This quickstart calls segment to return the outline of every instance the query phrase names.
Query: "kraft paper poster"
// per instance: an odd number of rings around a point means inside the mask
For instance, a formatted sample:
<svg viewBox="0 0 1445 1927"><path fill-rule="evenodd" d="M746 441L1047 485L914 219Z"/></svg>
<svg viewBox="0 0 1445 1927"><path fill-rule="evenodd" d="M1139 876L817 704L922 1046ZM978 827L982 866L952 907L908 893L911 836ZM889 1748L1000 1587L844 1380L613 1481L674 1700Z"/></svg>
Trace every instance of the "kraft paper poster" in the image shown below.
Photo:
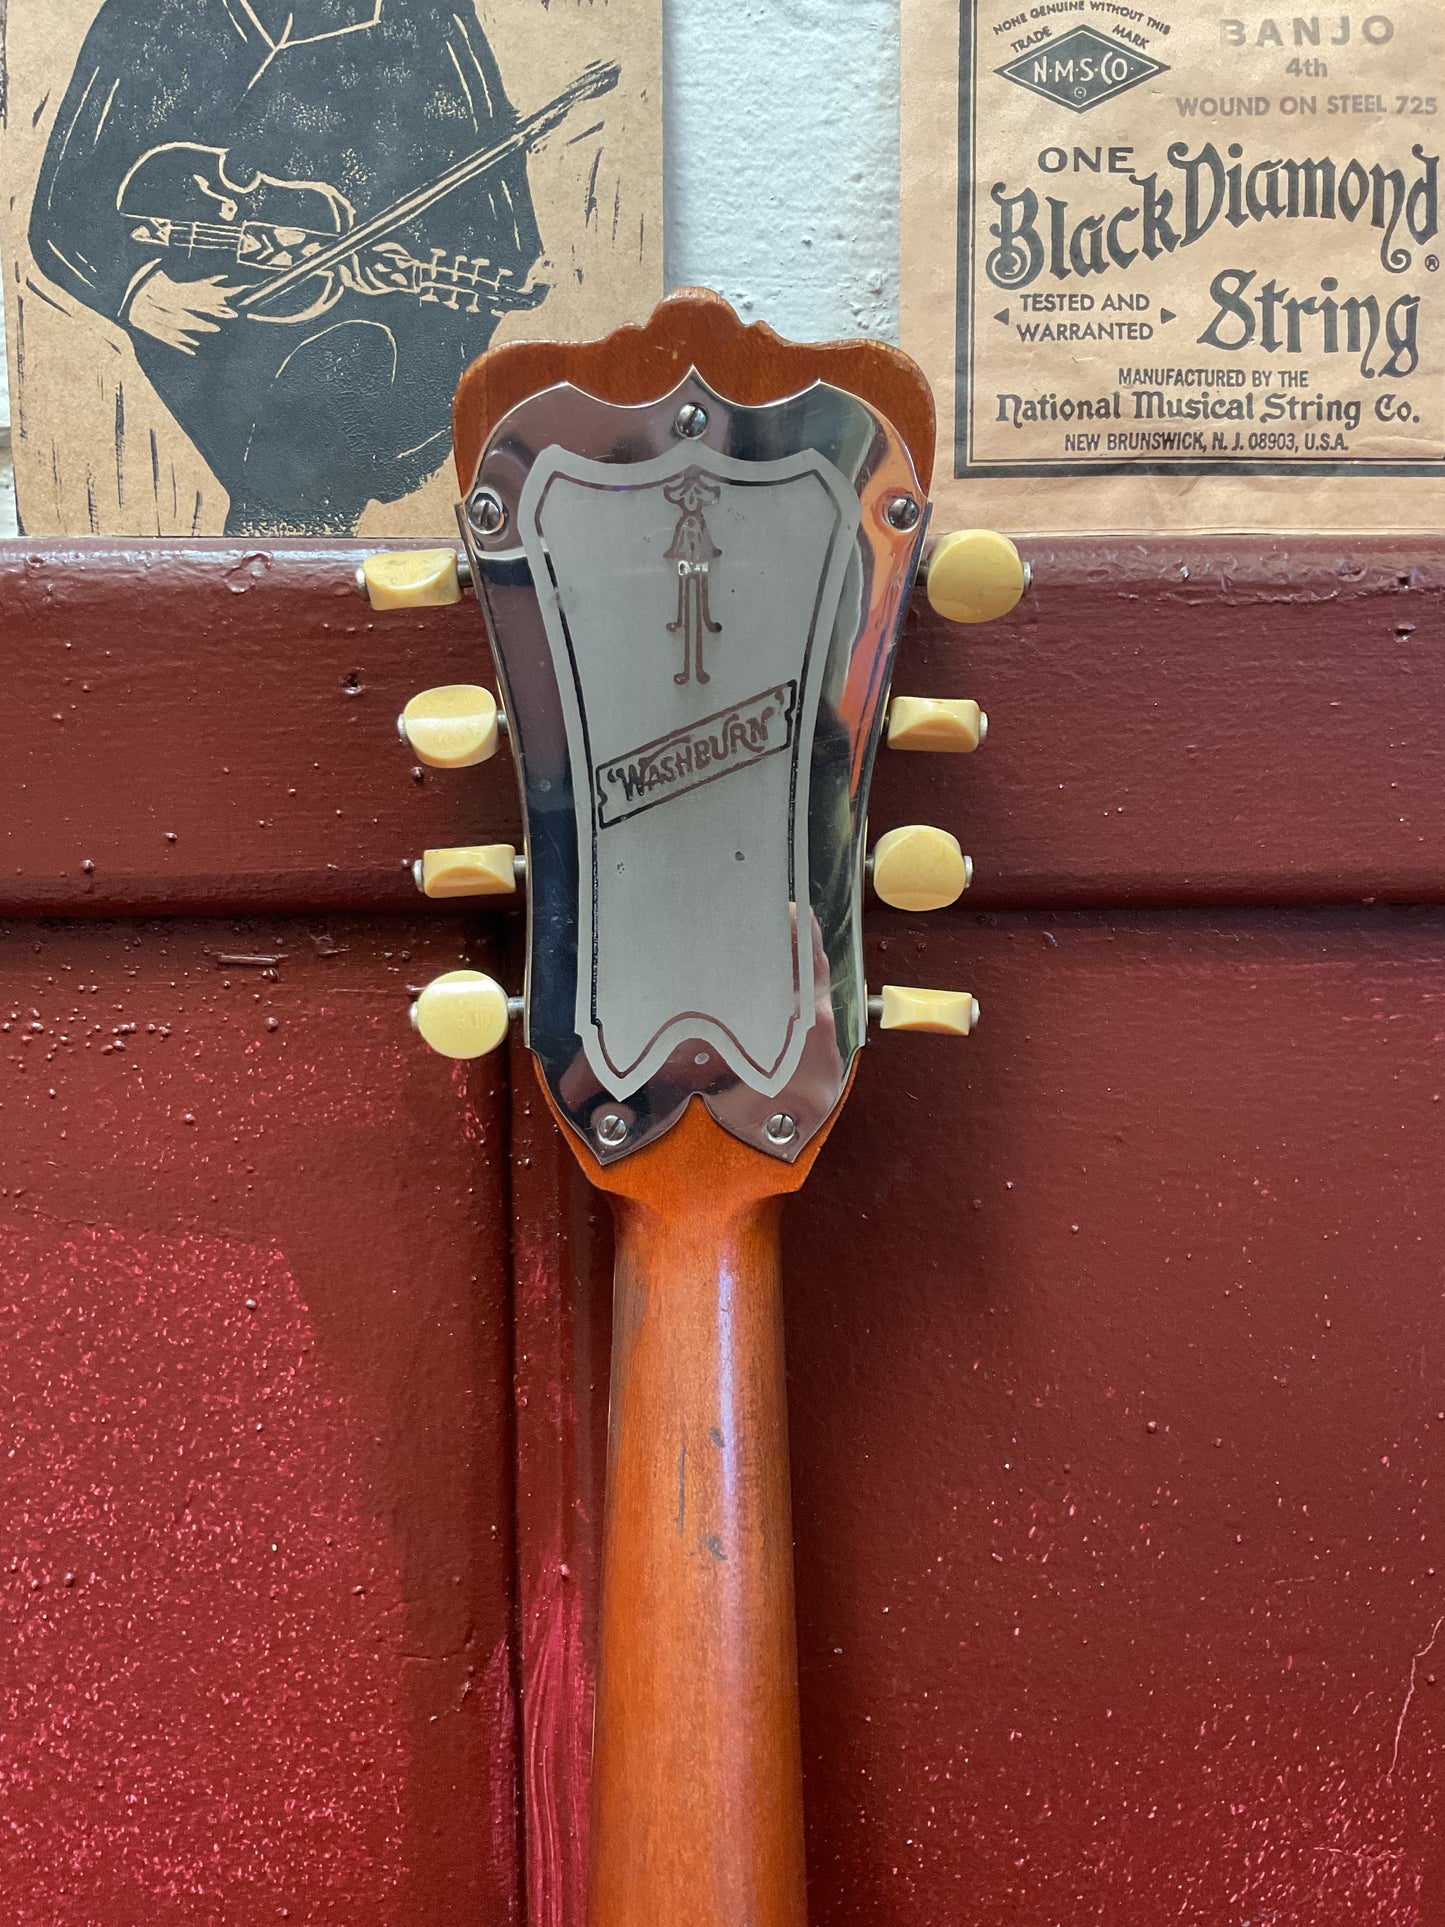
<svg viewBox="0 0 1445 1927"><path fill-rule="evenodd" d="M1440 155L1445 106L1445 11L1436 0L1394 0L1387 10L1202 7L1173 0L905 0L903 342L934 378L940 400L939 505L946 520L1034 530L1440 529L1445 520L1445 249L1440 230Z"/></svg>
<svg viewBox="0 0 1445 1927"><path fill-rule="evenodd" d="M5 193L1 208L19 513L26 532L132 534L436 533L450 527L449 406L459 371L489 344L531 335L585 337L645 315L661 291L660 0L11 0L0 8L0 147Z"/></svg>

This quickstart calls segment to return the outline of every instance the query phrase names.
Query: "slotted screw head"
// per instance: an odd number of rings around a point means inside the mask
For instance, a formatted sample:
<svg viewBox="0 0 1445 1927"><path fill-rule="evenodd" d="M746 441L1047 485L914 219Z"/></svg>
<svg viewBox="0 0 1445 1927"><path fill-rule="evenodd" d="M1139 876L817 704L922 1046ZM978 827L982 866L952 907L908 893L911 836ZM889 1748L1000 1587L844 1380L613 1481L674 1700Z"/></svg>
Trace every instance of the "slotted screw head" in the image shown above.
<svg viewBox="0 0 1445 1927"><path fill-rule="evenodd" d="M466 507L467 519L474 533L484 537L495 536L504 528L507 520L507 513L505 505L493 489L484 487L474 490L468 499Z"/></svg>

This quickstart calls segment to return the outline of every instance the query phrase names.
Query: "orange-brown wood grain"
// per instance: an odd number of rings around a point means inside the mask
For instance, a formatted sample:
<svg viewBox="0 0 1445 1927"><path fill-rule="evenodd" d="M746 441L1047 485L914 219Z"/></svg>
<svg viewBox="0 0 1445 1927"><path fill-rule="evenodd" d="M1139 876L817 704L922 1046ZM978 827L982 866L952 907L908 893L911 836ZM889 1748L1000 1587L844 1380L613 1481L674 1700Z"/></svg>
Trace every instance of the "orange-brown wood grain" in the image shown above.
<svg viewBox="0 0 1445 1927"><path fill-rule="evenodd" d="M486 353L464 373L454 404L454 448L461 491L469 489L480 454L493 427L509 410L539 390L567 381L604 400L631 405L657 400L670 392L693 366L719 395L740 404L757 405L795 393L816 381L827 381L860 397L895 426L906 443L923 489L930 486L935 444L935 409L928 381L912 359L885 344L863 340L804 345L786 341L763 323L744 324L726 301L708 290L684 289L662 302L644 327L624 327L603 340L588 343L530 342L509 344Z"/></svg>
<svg viewBox="0 0 1445 1927"><path fill-rule="evenodd" d="M803 1927L806 1917L792 1551L778 1226L783 1198L805 1180L822 1140L787 1167L723 1133L697 1101L669 1136L606 1170L573 1138L586 1174L613 1197L617 1236L612 1379L593 1775L589 1927L642 1927L684 1919L692 1927Z"/></svg>

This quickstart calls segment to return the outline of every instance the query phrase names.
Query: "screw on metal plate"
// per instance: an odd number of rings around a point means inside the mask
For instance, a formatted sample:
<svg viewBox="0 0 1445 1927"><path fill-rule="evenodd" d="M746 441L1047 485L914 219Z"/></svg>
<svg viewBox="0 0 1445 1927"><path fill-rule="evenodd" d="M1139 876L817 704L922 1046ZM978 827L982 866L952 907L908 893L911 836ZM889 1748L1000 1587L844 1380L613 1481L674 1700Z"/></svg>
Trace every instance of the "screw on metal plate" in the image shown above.
<svg viewBox="0 0 1445 1927"><path fill-rule="evenodd" d="M777 1113L769 1118L766 1125L766 1134L771 1142L779 1146L791 1143L798 1135L798 1128L794 1119L786 1113Z"/></svg>
<svg viewBox="0 0 1445 1927"><path fill-rule="evenodd" d="M597 1138L604 1146L615 1148L624 1143L629 1134L629 1125L626 1119L616 1112L606 1112L596 1121L594 1128Z"/></svg>
<svg viewBox="0 0 1445 1927"><path fill-rule="evenodd" d="M921 509L916 500L909 495L900 495L890 499L885 508L885 518L891 527L902 532L910 531L918 526L921 516Z"/></svg>
<svg viewBox="0 0 1445 1927"><path fill-rule="evenodd" d="M697 404L689 403L683 405L679 410L675 420L675 429L678 434L687 439L696 439L703 435L708 425L708 415L706 410Z"/></svg>
<svg viewBox="0 0 1445 1927"><path fill-rule="evenodd" d="M479 487L467 498L466 509L467 521L474 534L480 537L491 537L501 532L507 522L507 510L499 495L491 488Z"/></svg>

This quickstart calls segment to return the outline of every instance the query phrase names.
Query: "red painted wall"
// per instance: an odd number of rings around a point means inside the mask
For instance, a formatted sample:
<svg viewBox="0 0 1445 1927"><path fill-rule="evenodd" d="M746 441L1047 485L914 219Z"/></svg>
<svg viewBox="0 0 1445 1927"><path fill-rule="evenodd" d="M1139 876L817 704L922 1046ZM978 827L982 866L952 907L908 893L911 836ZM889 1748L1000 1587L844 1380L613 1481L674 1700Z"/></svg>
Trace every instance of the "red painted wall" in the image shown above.
<svg viewBox="0 0 1445 1927"><path fill-rule="evenodd" d="M155 1927L176 1924L508 1922L518 1909L504 1094L495 1069L439 1076L406 1027L406 982L455 962L457 926L328 918L9 925L0 948L0 1849L3 1919L17 1927Z"/></svg>
<svg viewBox="0 0 1445 1927"><path fill-rule="evenodd" d="M1445 1111L1445 572L1433 552L1159 542L1037 550L1035 592L1012 620L964 636L915 620L897 687L982 697L994 726L978 758L885 758L872 816L960 827L980 866L971 907L926 920L870 910L873 977L974 987L986 1021L969 1045L885 1039L867 1052L848 1111L786 1226L791 1405L813 1918L818 1926L1443 1927L1441 1759L1445 1677L1442 1115ZM522 1059L457 1078L407 1032L405 992L463 954L514 971L518 923L416 905L401 860L424 845L506 833L516 822L507 769L413 781L389 725L412 688L476 670L481 638L470 610L375 625L347 593L350 557L303 549L263 559L201 548L167 569L17 550L0 568L7 632L0 823L0 1339L4 1398L0 1858L8 1920L43 1927L214 1921L530 1922L581 1927L592 1620L605 1402L609 1229L537 1103Z"/></svg>

